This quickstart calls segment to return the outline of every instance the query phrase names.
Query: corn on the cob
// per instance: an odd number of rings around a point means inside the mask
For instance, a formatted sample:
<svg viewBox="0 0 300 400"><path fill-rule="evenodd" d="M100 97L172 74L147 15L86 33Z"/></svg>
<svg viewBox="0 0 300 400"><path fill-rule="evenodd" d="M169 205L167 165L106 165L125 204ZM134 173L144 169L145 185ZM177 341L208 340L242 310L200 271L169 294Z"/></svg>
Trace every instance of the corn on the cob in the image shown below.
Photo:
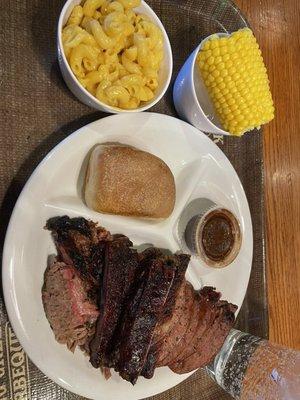
<svg viewBox="0 0 300 400"><path fill-rule="evenodd" d="M244 133L270 121L274 118L274 108L266 68L259 47L251 30L247 28L238 31L227 37L220 38L216 35L204 43L203 47L197 57L197 63L206 87L216 110L217 114L224 129L234 135L240 136Z"/></svg>

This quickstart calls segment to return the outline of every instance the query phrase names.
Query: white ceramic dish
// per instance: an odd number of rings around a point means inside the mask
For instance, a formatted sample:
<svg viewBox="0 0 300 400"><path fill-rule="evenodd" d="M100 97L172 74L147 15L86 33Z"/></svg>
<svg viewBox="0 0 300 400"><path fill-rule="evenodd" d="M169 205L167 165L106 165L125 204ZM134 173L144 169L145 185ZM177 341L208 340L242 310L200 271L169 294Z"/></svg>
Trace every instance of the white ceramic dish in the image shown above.
<svg viewBox="0 0 300 400"><path fill-rule="evenodd" d="M149 243L175 251L180 248L174 233L177 219L186 203L196 197L207 197L233 211L240 221L243 241L240 253L231 265L221 270L207 268L193 258L187 272L187 277L197 289L203 285L216 286L227 300L241 306L246 292L252 264L252 229L249 208L242 186L234 169L222 151L207 137L189 124L168 116L151 113L121 114L99 120L80 129L59 144L50 152L36 169L24 188L17 202L8 227L3 254L3 284L6 307L14 330L23 347L33 362L49 377L63 387L85 397L101 400L134 400L144 398L171 388L185 379L190 374L176 375L166 367L157 369L152 380L140 378L135 386L123 380L116 373L106 382L98 370L93 369L84 355L78 349L74 355L56 341L44 313L41 297L41 289L48 256L56 252L49 232L43 229L48 218L57 215L82 216L99 222L114 233L120 232L129 236L135 244ZM150 152L163 159L169 166L175 178L177 193L175 209L170 218L163 221L146 220L127 217L99 214L88 209L83 202L81 196L82 185L88 153L95 144L107 141L115 141L131 145Z"/></svg>
<svg viewBox="0 0 300 400"><path fill-rule="evenodd" d="M207 37L199 44L186 61L179 73L175 82L173 90L173 98L176 109L180 117L189 122L194 126L202 131L220 135L230 135L228 131L223 130L207 91L204 83L198 71L196 64L196 59L199 52L206 41L216 34ZM225 33L217 33L218 36L229 36Z"/></svg>
<svg viewBox="0 0 300 400"><path fill-rule="evenodd" d="M155 93L155 97L153 99L137 109L133 110L123 110L112 107L100 101L86 90L79 82L73 73L64 54L62 42L61 32L69 17L74 6L80 4L82 0L68 0L65 4L61 12L58 23L57 40L58 61L64 79L71 92L83 103L95 109L109 113L132 113L145 111L153 106L162 98L169 86L172 74L173 66L173 62L172 51L169 39L164 27L159 18L147 3L142 0L140 6L134 9L134 11L140 14L145 14L162 30L164 41L164 58L159 73L159 85Z"/></svg>

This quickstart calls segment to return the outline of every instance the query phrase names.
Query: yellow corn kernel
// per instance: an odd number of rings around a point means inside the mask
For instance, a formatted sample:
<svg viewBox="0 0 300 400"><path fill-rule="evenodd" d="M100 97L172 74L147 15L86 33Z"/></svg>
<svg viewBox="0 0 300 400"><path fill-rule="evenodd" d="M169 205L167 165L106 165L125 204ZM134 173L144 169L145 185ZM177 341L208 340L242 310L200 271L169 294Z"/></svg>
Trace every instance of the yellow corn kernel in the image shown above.
<svg viewBox="0 0 300 400"><path fill-rule="evenodd" d="M197 57L197 64L223 127L232 134L239 136L248 131L258 127L263 124L268 122L274 118L274 108L267 73L259 47L251 30L246 28L233 33L229 36L220 38L214 36L206 42Z"/></svg>

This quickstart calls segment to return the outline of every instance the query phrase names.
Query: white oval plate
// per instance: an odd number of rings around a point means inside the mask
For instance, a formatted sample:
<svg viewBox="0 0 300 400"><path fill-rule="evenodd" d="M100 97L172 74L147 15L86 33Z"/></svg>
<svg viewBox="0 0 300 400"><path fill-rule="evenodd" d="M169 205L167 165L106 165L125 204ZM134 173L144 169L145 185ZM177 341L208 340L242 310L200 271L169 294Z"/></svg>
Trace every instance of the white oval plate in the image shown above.
<svg viewBox="0 0 300 400"><path fill-rule="evenodd" d="M41 297L41 289L48 256L56 252L49 233L43 229L47 218L57 215L82 216L99 222L114 233L119 232L128 235L135 244L149 243L175 251L180 249L174 233L177 219L185 204L195 197L206 197L232 210L240 220L243 237L242 249L235 261L229 267L219 270L206 268L194 259L189 266L187 277L197 288L204 284L215 286L222 292L224 298L240 307L245 295L251 269L253 244L251 219L248 205L242 186L234 169L222 151L206 136L188 124L172 117L151 113L137 113L116 115L99 120L80 129L56 146L38 166L24 188L15 206L6 235L3 259L3 283L6 306L14 331L31 360L50 378L63 387L82 396L98 400L141 399L169 389L187 378L191 374L177 375L166 367L157 369L152 380L140 378L135 386L123 380L115 372L110 380L105 381L99 370L93 369L86 357L78 350L73 354L64 346L57 343L44 313ZM83 175L88 153L95 144L109 141L129 144L154 154L163 159L169 166L174 174L177 190L176 204L172 216L164 221L149 221L126 217L99 214L88 209L82 201L81 194Z"/></svg>

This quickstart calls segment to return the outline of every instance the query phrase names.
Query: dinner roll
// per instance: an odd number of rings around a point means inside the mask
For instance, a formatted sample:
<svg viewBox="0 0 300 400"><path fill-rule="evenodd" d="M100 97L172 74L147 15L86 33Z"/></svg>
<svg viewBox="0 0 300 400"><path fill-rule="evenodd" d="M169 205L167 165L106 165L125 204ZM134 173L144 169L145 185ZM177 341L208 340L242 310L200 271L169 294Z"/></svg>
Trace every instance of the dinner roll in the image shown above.
<svg viewBox="0 0 300 400"><path fill-rule="evenodd" d="M85 193L85 200L88 207L98 212L131 216L155 218L166 218L172 213L175 202L175 185L174 178L168 166L159 158L149 153L132 147L121 145L100 145L95 146L90 157L86 176Z"/></svg>

